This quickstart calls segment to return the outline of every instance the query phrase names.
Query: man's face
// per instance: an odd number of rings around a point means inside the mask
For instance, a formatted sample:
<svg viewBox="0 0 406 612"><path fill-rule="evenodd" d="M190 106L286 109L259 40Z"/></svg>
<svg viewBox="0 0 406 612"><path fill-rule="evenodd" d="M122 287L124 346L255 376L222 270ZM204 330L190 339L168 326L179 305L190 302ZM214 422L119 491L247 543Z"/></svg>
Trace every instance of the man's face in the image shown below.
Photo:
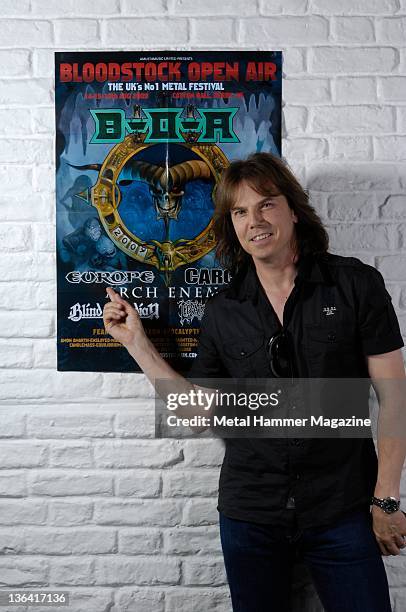
<svg viewBox="0 0 406 612"><path fill-rule="evenodd" d="M235 202L230 212L235 232L242 248L253 257L254 261L258 263L277 262L293 255L292 246L294 244L296 216L290 207L285 196L280 194L276 188L272 196L262 196L245 182L242 182Z"/></svg>

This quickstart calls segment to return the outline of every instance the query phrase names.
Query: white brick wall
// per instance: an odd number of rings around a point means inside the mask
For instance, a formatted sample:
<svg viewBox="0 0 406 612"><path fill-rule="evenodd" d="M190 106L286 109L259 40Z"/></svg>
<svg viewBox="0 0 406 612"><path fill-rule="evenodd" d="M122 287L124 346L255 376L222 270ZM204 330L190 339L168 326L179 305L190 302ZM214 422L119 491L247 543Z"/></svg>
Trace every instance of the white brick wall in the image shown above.
<svg viewBox="0 0 406 612"><path fill-rule="evenodd" d="M284 53L284 155L309 188L314 203L328 226L335 252L356 256L379 267L386 279L406 334L406 0L115 0L2 0L0 7L0 379L0 587L64 587L71 591L74 612L192 612L228 612L230 608L218 537L215 493L223 445L209 440L154 440L153 435L153 405L150 385L142 375L78 373L55 372L55 312L53 136L53 50L154 49L282 49ZM396 612L404 611L406 603L405 555L386 560Z"/></svg>

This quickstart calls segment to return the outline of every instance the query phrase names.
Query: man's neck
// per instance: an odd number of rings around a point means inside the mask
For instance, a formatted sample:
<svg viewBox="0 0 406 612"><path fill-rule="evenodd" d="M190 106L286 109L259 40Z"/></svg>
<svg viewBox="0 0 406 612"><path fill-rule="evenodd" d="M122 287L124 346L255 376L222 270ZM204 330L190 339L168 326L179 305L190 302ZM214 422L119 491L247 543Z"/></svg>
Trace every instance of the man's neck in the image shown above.
<svg viewBox="0 0 406 612"><path fill-rule="evenodd" d="M274 262L267 262L267 263L255 261L254 262L258 278L265 290L265 291L273 293L283 293L290 292L294 283L294 280L297 274L297 266L293 261L291 256L284 261Z"/></svg>

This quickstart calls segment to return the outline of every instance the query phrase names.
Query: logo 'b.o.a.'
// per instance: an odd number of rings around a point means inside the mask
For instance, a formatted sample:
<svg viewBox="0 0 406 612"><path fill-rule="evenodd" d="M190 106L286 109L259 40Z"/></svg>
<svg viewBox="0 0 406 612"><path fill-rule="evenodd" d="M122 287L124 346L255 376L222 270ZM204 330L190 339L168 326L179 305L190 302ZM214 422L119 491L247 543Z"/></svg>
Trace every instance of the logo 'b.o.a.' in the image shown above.
<svg viewBox="0 0 406 612"><path fill-rule="evenodd" d="M90 144L105 143L118 143L123 141L127 133L139 135L145 134L143 143L178 142L186 142L191 137L195 136L194 141L198 143L213 143L220 142L227 143L240 142L233 128L233 119L239 108L215 109L195 109L197 116L182 117L183 109L175 108L155 108L147 109L143 108L144 117L126 117L124 111L120 109L102 109L90 111L95 121L95 131Z"/></svg>

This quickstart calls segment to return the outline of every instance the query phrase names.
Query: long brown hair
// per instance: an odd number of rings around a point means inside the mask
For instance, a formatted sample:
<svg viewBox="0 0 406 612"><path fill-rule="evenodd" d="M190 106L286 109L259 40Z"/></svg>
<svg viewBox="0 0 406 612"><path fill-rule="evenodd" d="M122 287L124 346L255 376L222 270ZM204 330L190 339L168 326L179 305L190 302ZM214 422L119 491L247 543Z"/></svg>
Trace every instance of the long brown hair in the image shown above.
<svg viewBox="0 0 406 612"><path fill-rule="evenodd" d="M289 206L296 215L298 220L295 226L295 233L299 257L310 254L325 253L328 249L328 235L316 211L309 203L309 197L286 164L279 158L268 153L256 153L251 155L245 160L235 160L225 169L219 182L215 194L215 210L213 218L214 228L217 244L215 255L220 264L229 269L233 276L251 258L242 248L235 233L230 214L231 209L235 203L238 190L244 181L262 196L272 195L275 191L275 187L287 199Z"/></svg>

